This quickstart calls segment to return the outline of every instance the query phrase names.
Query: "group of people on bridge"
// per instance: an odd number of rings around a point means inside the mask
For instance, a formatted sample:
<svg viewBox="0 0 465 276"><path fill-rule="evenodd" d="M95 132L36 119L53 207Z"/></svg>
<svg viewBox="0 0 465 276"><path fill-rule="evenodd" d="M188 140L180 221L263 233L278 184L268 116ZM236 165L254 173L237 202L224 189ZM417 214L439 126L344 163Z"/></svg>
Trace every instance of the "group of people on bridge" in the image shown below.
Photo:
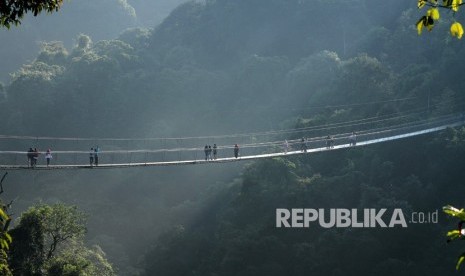
<svg viewBox="0 0 465 276"><path fill-rule="evenodd" d="M27 152L28 163L28 167L32 168L36 167L39 156L41 154L37 148L33 148L31 146ZM48 149L45 154L45 156L47 167L49 166L52 158L51 150L49 149Z"/></svg>
<svg viewBox="0 0 465 276"><path fill-rule="evenodd" d="M205 145L204 149L205 157L205 161L214 160L218 159L217 158L218 152L218 148L216 144L214 144L213 147L210 145ZM234 157L237 158L239 157L239 148L238 144L235 144L234 149Z"/></svg>
<svg viewBox="0 0 465 276"><path fill-rule="evenodd" d="M41 153L40 152L37 148L32 148L31 146L27 152L28 164L29 169L30 168L35 168L37 165L38 160ZM94 148L91 148L89 154L89 158L90 166L98 166L99 162L99 148L98 146ZM46 163L47 167L49 166L53 157L52 154L51 149L48 149L45 154Z"/></svg>
<svg viewBox="0 0 465 276"><path fill-rule="evenodd" d="M301 152L306 152L309 148L309 142L310 142L308 138L302 137L299 143ZM330 149L334 148L335 142L334 138L332 135L328 135L325 139L326 143L326 149ZM352 132L352 133L348 138L350 147L351 146L356 146L357 140L357 136L356 132ZM283 144L284 153L287 154L290 149L290 145L288 141L289 140L285 140Z"/></svg>
<svg viewBox="0 0 465 276"><path fill-rule="evenodd" d="M90 149L89 156L89 162L91 167L95 165L96 166L98 166L99 162L99 154L100 150L98 146L94 148L92 148Z"/></svg>
<svg viewBox="0 0 465 276"><path fill-rule="evenodd" d="M205 157L205 161L217 160L218 154L218 148L216 144L214 144L213 147L210 145L205 145L204 149ZM39 156L41 154L37 148L31 148L27 152L28 163L28 167L32 168L36 167ZM89 163L91 167L99 165L99 156L100 150L98 146L96 147L92 147L89 152ZM299 143L301 152L306 152L309 148L309 138L302 137ZM326 148L330 149L334 148L335 141L333 136L329 135L325 138L326 144ZM350 146L356 146L357 140L357 136L356 132L352 132L352 134L348 137ZM47 167L50 165L52 158L52 153L50 149L48 149L45 154L45 156ZM290 149L290 145L287 139L283 144L284 153L287 154ZM233 150L235 159L239 157L239 148L238 144L235 144Z"/></svg>

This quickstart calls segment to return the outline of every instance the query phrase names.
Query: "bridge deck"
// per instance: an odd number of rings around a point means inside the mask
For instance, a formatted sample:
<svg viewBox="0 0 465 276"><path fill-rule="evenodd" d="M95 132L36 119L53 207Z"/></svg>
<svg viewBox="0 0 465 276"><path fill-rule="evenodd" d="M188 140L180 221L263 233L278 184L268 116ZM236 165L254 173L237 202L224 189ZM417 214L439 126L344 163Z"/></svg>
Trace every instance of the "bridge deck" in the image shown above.
<svg viewBox="0 0 465 276"><path fill-rule="evenodd" d="M46 165L39 165L34 168L34 170L47 170L70 169L100 169L123 168L138 167L161 166L193 165L198 164L224 163L277 157L290 156L302 154L309 154L318 152L331 151L348 148L365 146L373 144L391 141L440 131L450 127L456 127L464 124L463 120L457 122L451 123L432 128L395 135L358 142L355 147L348 144L337 145L330 149L326 147L312 148L309 149L305 152L299 151L294 151L263 154L241 156L237 159L233 157L221 158L214 160L207 161L205 160L188 160L170 161L148 162L121 163L109 164L100 164L97 166L91 166L87 164L65 165L51 165L47 167ZM21 165L0 165L0 170L20 170L24 169L33 170L27 166Z"/></svg>

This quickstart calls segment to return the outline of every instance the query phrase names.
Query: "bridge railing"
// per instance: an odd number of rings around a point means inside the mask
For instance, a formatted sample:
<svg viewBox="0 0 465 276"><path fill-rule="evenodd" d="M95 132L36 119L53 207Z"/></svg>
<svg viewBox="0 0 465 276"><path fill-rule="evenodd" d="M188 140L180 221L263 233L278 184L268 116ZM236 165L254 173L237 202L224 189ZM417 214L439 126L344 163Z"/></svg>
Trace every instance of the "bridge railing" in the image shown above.
<svg viewBox="0 0 465 276"><path fill-rule="evenodd" d="M240 141L240 156L252 156L267 153L279 153L285 150L284 142L287 138L289 146L288 151L300 151L305 145L307 149L320 149L325 150L327 145L327 136L332 135L334 142L334 146L349 145L352 132L356 133L357 143L375 140L454 124L458 122L464 123L464 116L460 114L451 114L433 118L417 119L400 118L395 123L384 121L337 126L314 128L310 131L301 133L271 132L264 135L255 135L219 138L205 142L213 146L214 142L218 145L217 158L233 157L234 153L234 141ZM141 139L132 141L99 141L101 150L98 154L99 164L125 164L159 162L172 162L190 160L205 160L204 144L198 139L171 139L151 141ZM90 149L95 142L83 139L76 142L72 141L55 141L56 145L63 144L63 148L52 152L53 156L50 164L57 165L90 165ZM0 165L28 166L28 160L26 151L0 151ZM45 155L43 150L38 158L38 165L45 165ZM299 137L302 133L306 138L306 142L302 143ZM311 133L315 136L307 136ZM138 148L135 150L129 147Z"/></svg>

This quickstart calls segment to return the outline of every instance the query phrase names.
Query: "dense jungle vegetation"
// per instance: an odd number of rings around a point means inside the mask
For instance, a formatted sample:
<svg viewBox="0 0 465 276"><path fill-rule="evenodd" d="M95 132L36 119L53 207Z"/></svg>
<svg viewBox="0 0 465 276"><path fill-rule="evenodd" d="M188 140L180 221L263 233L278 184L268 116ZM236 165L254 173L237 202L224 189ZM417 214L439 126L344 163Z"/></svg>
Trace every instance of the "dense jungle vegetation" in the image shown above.
<svg viewBox="0 0 465 276"><path fill-rule="evenodd" d="M435 32L418 35L415 24L419 16L414 1L346 0L208 0L186 2L176 7L160 24L147 29L137 24L138 20L154 24L158 23L142 4L129 1L85 1L69 5L92 10L100 6L116 9L113 2L126 3L118 18L89 14L82 18L88 31L71 32L75 38L47 36L49 29L30 31L51 39L41 42L38 52L30 48L24 50L32 58L0 83L0 134L69 137L159 137L245 133L339 122L411 110L431 104L431 114L464 110L464 44L447 33L448 24L441 22ZM19 197L12 206L13 214L9 266L14 275L113 275L307 275L455 275L455 258L461 250L460 243L445 245L445 234L453 222L441 214L439 224L411 225L407 228L381 229L275 229L275 209L280 208L401 208L406 212L439 210L445 204L465 206L464 170L465 128L461 127L434 134L361 148L254 162L216 165L100 171L31 171L10 172L5 182L4 202ZM38 261L28 266L20 265L24 258L24 231L38 230L33 246L44 247L44 222L53 211L49 208L66 209L68 215L85 216L81 225L74 225L79 231L58 255L48 258L46 248L28 248ZM17 37L1 33L7 51L18 56ZM111 22L111 38L103 32L91 33L94 25ZM28 150L23 142L5 141L1 149ZM384 101L409 97L415 100L359 106L346 104ZM33 141L35 147L54 149L53 145ZM29 274L17 274L18 268L29 269ZM72 249L81 257L77 262L71 256ZM66 2L56 16L66 12ZM15 68L11 59L7 68Z"/></svg>

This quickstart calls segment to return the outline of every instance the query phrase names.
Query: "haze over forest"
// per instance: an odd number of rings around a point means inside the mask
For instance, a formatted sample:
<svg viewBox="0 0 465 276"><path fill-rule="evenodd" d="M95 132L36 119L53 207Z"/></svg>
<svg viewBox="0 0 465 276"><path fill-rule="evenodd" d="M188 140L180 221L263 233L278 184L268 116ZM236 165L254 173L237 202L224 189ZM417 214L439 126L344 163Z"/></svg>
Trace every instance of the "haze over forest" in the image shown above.
<svg viewBox="0 0 465 276"><path fill-rule="evenodd" d="M415 25L422 12L417 11L416 1L346 0L219 0L194 1L76 0L65 2L57 13L26 17L21 26L0 30L2 44L0 74L0 134L56 137L107 138L181 137L245 133L325 125L399 113L419 118L463 111L465 105L464 42L450 36L448 29L453 19L445 12L433 31L417 35ZM457 224L440 213L439 223L390 229L321 229L276 229L275 208L401 208L405 211L435 211L447 204L464 207L464 181L465 127L458 127L433 134L354 149L257 161L191 166L96 170L32 170L10 171L4 185L3 202L17 198L13 205L14 219L38 202L71 204L88 214L85 245L99 245L118 275L456 275L455 261L464 249L461 243L445 244L445 233ZM31 147L58 149L62 144L52 140L16 140L2 139L0 149L24 151ZM89 142L72 142L66 145L84 151L95 145ZM100 144L102 150L135 146ZM217 142L199 140L199 147ZM78 162L87 163L87 156L83 156ZM412 112L422 108L428 113ZM295 134L285 139L301 138ZM220 155L233 155L223 150ZM464 19L459 12L456 20Z"/></svg>

